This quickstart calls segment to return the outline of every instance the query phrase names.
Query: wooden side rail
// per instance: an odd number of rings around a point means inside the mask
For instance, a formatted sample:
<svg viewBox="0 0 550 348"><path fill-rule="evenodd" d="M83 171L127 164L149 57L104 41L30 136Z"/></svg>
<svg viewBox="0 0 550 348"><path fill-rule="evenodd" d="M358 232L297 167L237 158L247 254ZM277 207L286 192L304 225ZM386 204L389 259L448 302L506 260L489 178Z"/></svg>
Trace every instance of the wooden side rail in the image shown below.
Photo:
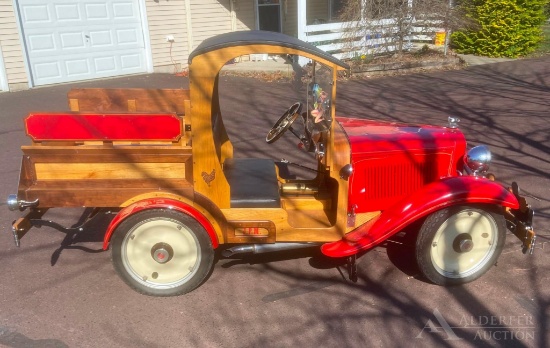
<svg viewBox="0 0 550 348"><path fill-rule="evenodd" d="M137 141L178 142L182 136L182 118L174 114L167 113L159 114L95 114L73 113L30 113L25 120L26 134L35 142L76 141L101 141L105 142L124 141Z"/></svg>
<svg viewBox="0 0 550 348"><path fill-rule="evenodd" d="M115 89L87 88L85 89L73 89L68 92L68 96L69 106L71 111L89 112L143 112L162 113L164 112L175 113L181 116L186 114L186 102L189 102L190 98L189 90L179 89Z"/></svg>
<svg viewBox="0 0 550 348"><path fill-rule="evenodd" d="M178 146L121 146L117 147L95 146L45 146L22 146L23 156L19 181L18 198L26 200L39 200L41 207L117 207L132 199L141 195L160 195L173 194L193 199L192 162L192 151L190 147Z"/></svg>

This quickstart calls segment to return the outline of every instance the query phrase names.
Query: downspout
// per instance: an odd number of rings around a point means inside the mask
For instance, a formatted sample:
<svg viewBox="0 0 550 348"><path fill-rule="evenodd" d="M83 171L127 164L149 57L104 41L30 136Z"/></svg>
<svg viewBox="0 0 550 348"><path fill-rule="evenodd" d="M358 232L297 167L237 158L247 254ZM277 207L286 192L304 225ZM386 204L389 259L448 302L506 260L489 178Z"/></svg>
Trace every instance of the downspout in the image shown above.
<svg viewBox="0 0 550 348"><path fill-rule="evenodd" d="M186 15L186 27L187 31L188 51L189 55L193 50L194 42L193 38L192 21L191 10L190 1L192 0L184 0Z"/></svg>

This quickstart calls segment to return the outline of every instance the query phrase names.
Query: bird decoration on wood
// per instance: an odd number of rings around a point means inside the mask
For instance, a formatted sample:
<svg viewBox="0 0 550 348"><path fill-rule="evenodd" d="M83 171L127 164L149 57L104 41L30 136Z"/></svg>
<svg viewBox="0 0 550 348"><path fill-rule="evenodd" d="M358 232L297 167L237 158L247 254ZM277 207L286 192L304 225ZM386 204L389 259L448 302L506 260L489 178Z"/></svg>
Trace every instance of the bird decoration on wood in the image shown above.
<svg viewBox="0 0 550 348"><path fill-rule="evenodd" d="M210 184L215 178L215 169L213 169L209 174L203 171L201 174L201 175L203 178L203 179L207 184L210 188Z"/></svg>

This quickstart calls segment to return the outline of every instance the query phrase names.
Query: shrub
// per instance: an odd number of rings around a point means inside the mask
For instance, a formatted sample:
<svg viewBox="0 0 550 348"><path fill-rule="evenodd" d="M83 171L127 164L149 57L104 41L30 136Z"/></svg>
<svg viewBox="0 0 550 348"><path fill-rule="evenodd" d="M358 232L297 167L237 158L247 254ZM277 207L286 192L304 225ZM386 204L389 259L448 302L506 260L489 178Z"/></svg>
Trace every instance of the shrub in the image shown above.
<svg viewBox="0 0 550 348"><path fill-rule="evenodd" d="M542 39L542 25L546 18L543 10L548 4L548 0L467 0L462 5L466 14L474 23L472 27L453 33L452 38L453 45L459 53L473 54L494 57L518 57L533 51Z"/></svg>

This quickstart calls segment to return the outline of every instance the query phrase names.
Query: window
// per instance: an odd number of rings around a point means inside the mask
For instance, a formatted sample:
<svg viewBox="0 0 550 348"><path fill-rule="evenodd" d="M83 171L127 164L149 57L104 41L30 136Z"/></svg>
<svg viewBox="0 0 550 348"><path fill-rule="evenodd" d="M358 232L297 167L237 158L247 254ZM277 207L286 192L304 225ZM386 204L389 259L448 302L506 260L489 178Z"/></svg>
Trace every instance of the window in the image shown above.
<svg viewBox="0 0 550 348"><path fill-rule="evenodd" d="M330 21L339 21L339 17L346 4L346 0L329 0L330 2Z"/></svg>

